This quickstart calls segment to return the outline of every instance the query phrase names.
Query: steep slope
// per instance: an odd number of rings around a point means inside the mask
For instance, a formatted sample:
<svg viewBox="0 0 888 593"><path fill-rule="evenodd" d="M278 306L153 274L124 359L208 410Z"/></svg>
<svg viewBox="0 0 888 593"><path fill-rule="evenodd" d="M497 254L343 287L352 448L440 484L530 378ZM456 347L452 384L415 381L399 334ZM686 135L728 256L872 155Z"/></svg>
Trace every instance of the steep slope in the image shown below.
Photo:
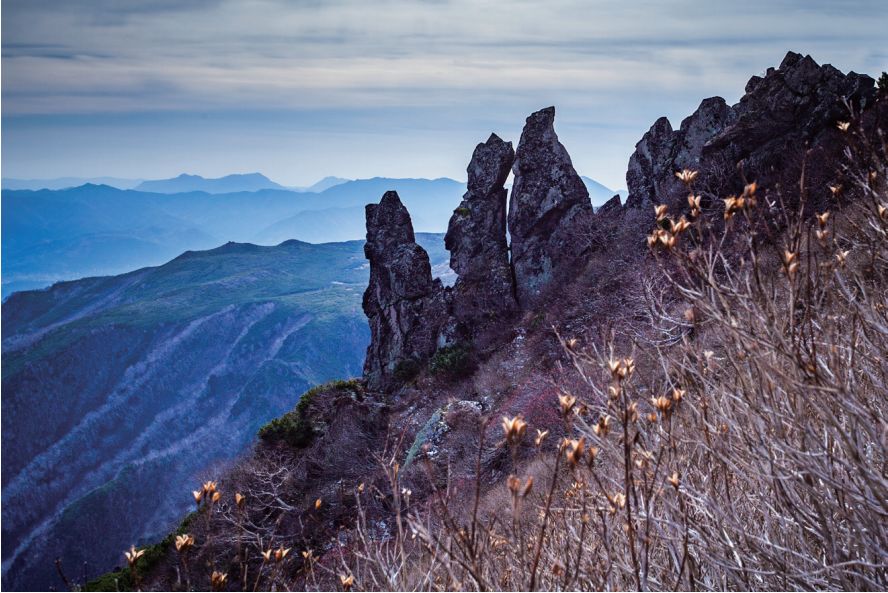
<svg viewBox="0 0 888 593"><path fill-rule="evenodd" d="M361 294L369 276L360 241L320 245L289 241L275 247L230 243L209 251L185 253L165 265L115 276L60 283L45 291L14 293L3 305L3 547L4 587L42 589L54 584L52 559L61 555L68 567L84 565L92 575L112 567L121 547L166 531L172 520L188 508L187 487L210 466L233 458L246 448L260 425L289 408L294 397L310 386L336 377L359 375L370 333L361 309ZM447 262L441 235L419 235L436 266Z"/></svg>
<svg viewBox="0 0 888 593"><path fill-rule="evenodd" d="M439 348L411 379L378 382L379 363L368 366L364 383L339 384L315 393L280 421L285 435L265 433L259 447L219 481L225 500L258 486L274 489L275 501L253 496L237 512L229 501L204 510L205 524L188 526L198 542L190 554L226 573L235 584L245 569L266 587L331 589L341 584L365 588L517 589L521 587L618 589L649 588L885 588L884 503L874 492L884 492L884 359L864 360L869 387L855 393L859 369L849 368L844 352L860 339L840 316L828 322L846 344L826 354L811 309L829 305L829 290L812 300L792 285L801 275L790 263L808 259L805 279L839 275L849 251L817 251L814 229L823 248L824 208L877 239L852 247L863 252L853 290L842 290L854 313L871 320L873 352L884 351L884 291L865 297L867 282L885 283L886 156L878 138L888 121L887 94L877 95L870 77L846 75L791 52L779 67L751 80L738 106L709 98L676 134L664 119L639 143L627 177L631 194L626 206L615 200L590 215L590 204L554 131L551 107L529 116L518 150L516 193L508 221L519 221L518 241L542 244L531 256L565 272L559 276L515 275L514 281L536 290L517 317L504 316L498 343L479 353L472 374L447 375L457 362L450 345ZM421 253L410 239L410 217L394 195L367 210L368 236L391 251L367 249L373 279L364 300L375 311L372 352L391 364L426 349L442 319L423 329L388 289L417 285L408 305L438 298ZM676 268L647 248L645 236L675 238L681 214L697 221L714 243L739 248L708 268L702 235L682 234L683 264L699 271L684 294L671 293L663 276ZM494 254L505 230L482 222L498 219L501 176L491 174L489 197L454 212L454 226L475 231L447 241L457 256L485 235ZM762 335L743 331L749 300L744 290L763 293L771 306L759 320L761 334L782 323L793 332L792 349L778 338L772 376L753 373L736 382L731 370L754 364ZM763 225L734 221L740 239L719 243L732 202L724 192L743 192ZM755 390L787 405L782 419L752 409L749 423L722 424ZM139 566L150 586L171 587L180 558L167 546L152 563ZM685 300L696 294L698 303L725 308L719 321L735 349L707 341L707 324ZM809 235L805 253L783 251L794 230L772 205L781 198L788 212L809 199L799 216ZM801 193L787 189L786 179L801 173L790 146L807 142L816 175ZM687 203L689 186L672 182L683 167L693 168L701 179L699 207ZM841 153L868 143L877 146L859 170L843 171ZM730 266L748 267L750 244L764 260L767 278L736 277ZM304 553L268 568L258 553L279 546ZM560 260L548 237L586 237ZM237 536L238 522L246 516L263 539L261 547ZM754 457L754 465L715 465L731 449ZM814 431L799 418L816 395L821 408ZM665 200L671 216L658 223L652 205ZM781 317L787 299L804 304L784 323ZM270 486L265 475L285 468L288 480ZM209 569L192 574L198 588L209 589ZM861 206L869 225L852 220L849 203ZM540 432L535 440L516 422L503 417L521 418ZM673 368L660 366L671 347L680 353ZM845 194L828 187L834 178L848 183ZM775 520L800 535L786 541ZM483 298L500 286L477 283ZM543 545L559 554L538 562ZM837 369L847 376L840 386L830 382ZM817 478L794 470L801 467L821 470ZM422 348L404 346L418 334ZM794 378L775 388L783 371ZM577 340L557 340L551 328ZM757 566L751 575L740 553ZM840 395L858 403L845 410ZM836 546L827 524L844 540ZM662 546L647 556L651 539ZM720 402L703 396L720 390Z"/></svg>

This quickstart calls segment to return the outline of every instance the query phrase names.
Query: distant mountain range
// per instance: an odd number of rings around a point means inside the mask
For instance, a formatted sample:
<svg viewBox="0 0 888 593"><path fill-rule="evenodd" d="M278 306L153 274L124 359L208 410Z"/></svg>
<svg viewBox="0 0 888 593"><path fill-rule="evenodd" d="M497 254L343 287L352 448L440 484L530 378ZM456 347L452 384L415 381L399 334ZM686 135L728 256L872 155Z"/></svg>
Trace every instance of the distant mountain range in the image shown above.
<svg viewBox="0 0 888 593"><path fill-rule="evenodd" d="M397 190L412 214L415 229L421 232L443 232L465 189L464 183L450 179L403 179L377 178L352 181L329 177L302 191L283 187L258 173L211 179L184 175L170 180L144 181L137 186L156 191L124 190L106 185L89 184L57 190L3 190L2 195L2 231L3 297L15 291L45 287L57 281L112 274L161 263L186 250L205 249L230 241L275 245L291 238L315 243L361 239L365 235L363 205L377 200L386 190ZM615 192L585 177L593 205L599 206L612 197ZM236 185L246 189L213 194ZM189 187L202 189L168 193ZM253 190L267 183L273 187Z"/></svg>
<svg viewBox="0 0 888 593"><path fill-rule="evenodd" d="M96 177L92 178L64 177L49 179L27 179L9 178L3 177L2 182L2 190L33 190L48 189L52 190L65 189L80 186L85 184L106 185L120 189L132 189L144 181L140 179L128 179L112 177Z"/></svg>
<svg viewBox="0 0 888 593"><path fill-rule="evenodd" d="M580 176L585 185L589 193L593 206L597 208L601 206L616 195L620 195L621 201L625 199L628 194L627 190L613 190L590 178L585 176Z"/></svg>
<svg viewBox="0 0 888 593"><path fill-rule="evenodd" d="M5 574L17 580L2 585L15 590L45 590L57 584L52 562L58 556L74 567L87 565L93 576L113 566L130 543L140 544L168 531L173 520L192 506L190 491L208 467L235 457L247 447L262 424L291 408L307 387L335 378L360 375L370 332L360 304L370 274L361 241L316 245L290 241L271 247L232 243L207 251L189 251L159 267L141 269L123 275L62 282L47 290L18 292L3 303L2 536ZM417 234L437 271L449 271L442 235Z"/></svg>
<svg viewBox="0 0 888 593"><path fill-rule="evenodd" d="M287 188L258 173L234 174L219 178L210 179L195 175L183 174L171 179L144 181L134 188L138 191L169 194L201 191L209 193L220 193L249 192L270 189L286 190Z"/></svg>

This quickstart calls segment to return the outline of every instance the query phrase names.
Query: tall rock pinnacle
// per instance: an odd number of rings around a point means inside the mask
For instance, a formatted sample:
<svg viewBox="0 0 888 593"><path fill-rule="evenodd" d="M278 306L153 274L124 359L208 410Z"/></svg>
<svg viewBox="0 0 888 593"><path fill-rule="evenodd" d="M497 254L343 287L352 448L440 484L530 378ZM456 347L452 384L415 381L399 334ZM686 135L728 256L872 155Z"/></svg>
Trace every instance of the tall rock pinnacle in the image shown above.
<svg viewBox="0 0 888 593"><path fill-rule="evenodd" d="M440 281L432 279L428 253L416 243L410 215L394 190L385 193L379 204L366 205L367 239L364 250L370 265L370 281L363 298L363 309L369 320L371 331L371 341L365 362L364 373L370 387L376 389L385 389L395 384L395 372L399 364L424 361L437 349L440 330L447 318L444 292Z"/></svg>
<svg viewBox="0 0 888 593"><path fill-rule="evenodd" d="M554 131L555 108L550 107L532 114L528 117L517 148L508 220L511 237L511 249L518 301L523 306L529 305L545 286L558 278L579 253L574 231L579 220L593 213L586 187L572 165L570 157Z"/></svg>
<svg viewBox="0 0 888 593"><path fill-rule="evenodd" d="M444 246L451 252L450 266L459 275L452 293L454 317L465 328L517 309L506 235L507 192L504 185L513 163L515 153L511 145L492 133L488 141L477 145L467 169L468 177L468 190L450 220Z"/></svg>

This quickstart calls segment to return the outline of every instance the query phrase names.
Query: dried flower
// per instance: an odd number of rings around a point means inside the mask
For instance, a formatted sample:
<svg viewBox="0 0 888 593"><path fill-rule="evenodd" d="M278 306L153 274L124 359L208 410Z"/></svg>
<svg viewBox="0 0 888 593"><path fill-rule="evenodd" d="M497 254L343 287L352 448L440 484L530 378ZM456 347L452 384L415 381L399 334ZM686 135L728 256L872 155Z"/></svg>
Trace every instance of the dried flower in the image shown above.
<svg viewBox="0 0 888 593"><path fill-rule="evenodd" d="M820 214L816 214L816 217L821 228L824 228L826 225L830 215L828 211Z"/></svg>
<svg viewBox="0 0 888 593"><path fill-rule="evenodd" d="M214 503L218 502L221 498L221 492L217 491L215 491L212 496L211 501Z"/></svg>
<svg viewBox="0 0 888 593"><path fill-rule="evenodd" d="M202 488L205 494L210 494L216 491L217 485L217 481L208 481L203 484Z"/></svg>
<svg viewBox="0 0 888 593"><path fill-rule="evenodd" d="M608 363L608 367L614 379L618 381L628 379L631 375L635 368L635 364L633 358L623 358L625 359L611 360Z"/></svg>
<svg viewBox="0 0 888 593"><path fill-rule="evenodd" d="M576 403L576 397L570 394L566 393L559 396L559 403L561 412L563 416L567 416L571 411L574 407Z"/></svg>
<svg viewBox="0 0 888 593"><path fill-rule="evenodd" d="M699 210L701 207L701 196L699 195L689 194L687 199L689 207L690 207L694 210Z"/></svg>
<svg viewBox="0 0 888 593"><path fill-rule="evenodd" d="M677 235L681 233L687 229L691 225L683 215L678 222L672 221L671 224L671 230L673 234Z"/></svg>
<svg viewBox="0 0 888 593"><path fill-rule="evenodd" d="M266 562L270 561L273 551L272 549L267 549L269 550L262 551L261 554L264 560L264 562Z"/></svg>
<svg viewBox="0 0 888 593"><path fill-rule="evenodd" d="M662 231L658 237L660 242L667 250L671 249L675 246L677 239L674 235L668 232Z"/></svg>
<svg viewBox="0 0 888 593"><path fill-rule="evenodd" d="M880 203L877 207L878 214L880 218L884 219L888 218L888 207Z"/></svg>
<svg viewBox="0 0 888 593"><path fill-rule="evenodd" d="M301 553L304 559L309 560L313 559L313 552L311 549L307 549L309 550L306 550Z"/></svg>
<svg viewBox="0 0 888 593"><path fill-rule="evenodd" d="M540 447L543 441L549 433L549 430L540 431L538 428L536 431L537 435L534 442L537 447Z"/></svg>
<svg viewBox="0 0 888 593"><path fill-rule="evenodd" d="M340 582L342 587L344 591L349 591L353 587L355 580L353 575L349 574L348 576L343 575L339 575Z"/></svg>
<svg viewBox="0 0 888 593"><path fill-rule="evenodd" d="M844 132L848 131L850 126L850 122L840 121L838 122L837 123L837 127L840 131Z"/></svg>
<svg viewBox="0 0 888 593"><path fill-rule="evenodd" d="M280 562L284 560L292 548L285 548L281 544L278 549L274 550L274 557L276 562Z"/></svg>
<svg viewBox="0 0 888 593"><path fill-rule="evenodd" d="M568 463L572 466L576 466L578 462L582 460L583 455L585 451L585 437L582 437L577 440L572 440L566 439L566 455Z"/></svg>
<svg viewBox="0 0 888 593"><path fill-rule="evenodd" d="M200 491L194 491L192 492L196 505L200 505L201 502L204 494L202 490Z"/></svg>
<svg viewBox="0 0 888 593"><path fill-rule="evenodd" d="M667 204L662 204L655 206L655 215L658 222L664 219L666 215L668 208Z"/></svg>
<svg viewBox="0 0 888 593"><path fill-rule="evenodd" d="M223 573L214 570L211 576L211 584L214 590L221 590L225 585L227 581L227 573Z"/></svg>
<svg viewBox="0 0 888 593"><path fill-rule="evenodd" d="M594 433L598 436L603 437L607 435L609 431L610 425L610 416L606 415L600 417L598 422L593 428Z"/></svg>
<svg viewBox="0 0 888 593"><path fill-rule="evenodd" d="M841 251L841 249L835 256L840 266L844 266L847 257L850 252L850 250Z"/></svg>
<svg viewBox="0 0 888 593"><path fill-rule="evenodd" d="M138 559L144 555L146 551L145 549L137 550L135 546L131 546L130 550L124 552L125 557L130 567L133 567Z"/></svg>
<svg viewBox="0 0 888 593"><path fill-rule="evenodd" d="M365 486L364 482L362 482L358 485L357 490L359 493L363 493L365 488Z"/></svg>
<svg viewBox="0 0 888 593"><path fill-rule="evenodd" d="M654 408L655 408L663 414L667 414L671 410L672 404L672 400L664 396L660 396L655 398L651 398L651 402Z"/></svg>
<svg viewBox="0 0 888 593"><path fill-rule="evenodd" d="M517 444L523 437L526 431L527 425L520 415L512 418L504 417L502 424L506 439L509 444Z"/></svg>
<svg viewBox="0 0 888 593"><path fill-rule="evenodd" d="M321 508L322 504L322 500L319 498L315 500L314 507L315 510L319 510Z"/></svg>
<svg viewBox="0 0 888 593"><path fill-rule="evenodd" d="M725 205L725 212L724 214L725 220L729 220L733 217L734 213L741 210L746 207L749 201L749 198L744 196L736 197L738 196L731 196L722 200Z"/></svg>
<svg viewBox="0 0 888 593"><path fill-rule="evenodd" d="M677 490L678 490L680 483L680 481L679 476L677 472L673 472L673 474L668 478L668 482Z"/></svg>
<svg viewBox="0 0 888 593"><path fill-rule="evenodd" d="M814 233L817 239L821 244L825 244L828 238L830 233L828 229L819 229Z"/></svg>
<svg viewBox="0 0 888 593"><path fill-rule="evenodd" d="M828 187L831 192L834 196L838 196L842 194L843 190L843 186L841 184L838 184L834 185L829 185Z"/></svg>
<svg viewBox="0 0 888 593"><path fill-rule="evenodd" d="M683 169L682 171L675 173L676 177L685 184L689 185L694 182L698 175L697 171L687 169Z"/></svg>
<svg viewBox="0 0 888 593"><path fill-rule="evenodd" d="M572 350L577 346L578 342L579 341L575 338L570 338L565 341L565 344L568 349Z"/></svg>
<svg viewBox="0 0 888 593"><path fill-rule="evenodd" d="M189 534L184 534L182 535L177 535L175 539L175 547L178 552L183 552L187 550L194 545L195 541L194 537Z"/></svg>
<svg viewBox="0 0 888 593"><path fill-rule="evenodd" d="M246 498L245 496L239 493L235 493L235 498L236 506L241 507L245 504Z"/></svg>
<svg viewBox="0 0 888 593"><path fill-rule="evenodd" d="M626 499L625 494L621 493L617 493L609 497L609 501L611 502L612 506L612 512L616 512L617 510L625 507L626 503Z"/></svg>
<svg viewBox="0 0 888 593"><path fill-rule="evenodd" d="M638 419L638 406L637 402L632 402L627 409L627 414L629 422L636 422Z"/></svg>
<svg viewBox="0 0 888 593"><path fill-rule="evenodd" d="M673 401L677 403L682 401L683 398L687 391L675 387L672 391L672 397Z"/></svg>

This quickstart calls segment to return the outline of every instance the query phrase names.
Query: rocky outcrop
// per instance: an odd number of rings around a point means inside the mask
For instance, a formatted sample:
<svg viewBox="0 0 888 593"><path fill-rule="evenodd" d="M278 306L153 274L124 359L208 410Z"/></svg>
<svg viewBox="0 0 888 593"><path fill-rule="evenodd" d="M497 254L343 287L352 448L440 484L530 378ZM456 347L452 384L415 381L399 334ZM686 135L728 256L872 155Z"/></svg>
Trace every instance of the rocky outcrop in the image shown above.
<svg viewBox="0 0 888 593"><path fill-rule="evenodd" d="M745 182L755 180L762 186L773 187L797 184L803 160L807 161L808 181L824 190L826 183L835 173L835 164L844 145L835 126L838 121L852 119L848 103L856 110L865 107L875 97L873 78L851 72L846 75L830 65L819 66L811 57L789 52L778 68L769 68L764 77L753 76L746 86L746 93L736 105L728 106L720 96L704 100L696 112L683 121L679 130L673 130L667 118L660 118L643 137L630 158L627 179L629 194L627 205L631 208L648 208L659 202L681 207L687 191L675 177L676 172L685 168L699 171L696 187L706 198L714 199L740 190Z"/></svg>
<svg viewBox="0 0 888 593"><path fill-rule="evenodd" d="M369 204L366 208L367 239L364 247L365 255L370 263L370 280L363 299L363 309L369 320L371 336L364 367L365 378L372 389L386 389L396 384L402 371L427 359L443 341L439 341L439 335L447 320L447 310L444 290L440 280L433 280L427 252L417 244L409 214L394 190L385 193L379 204Z"/></svg>
<svg viewBox="0 0 888 593"><path fill-rule="evenodd" d="M703 146L735 118L733 111L721 97L715 97L704 100L693 114L682 121L679 130L674 130L666 117L659 118L636 146L636 150L630 158L626 179L629 191L627 207L648 207L663 201L664 197L681 193L683 186L673 173L686 168L696 170L700 169L700 159Z"/></svg>
<svg viewBox="0 0 888 593"><path fill-rule="evenodd" d="M511 144L492 134L487 141L477 145L467 169L468 177L468 190L450 220L444 246L451 252L451 267L458 275L452 294L453 312L464 332L471 333L473 325L491 320L516 309L513 279L506 236L507 192L504 185L513 163L515 154Z"/></svg>
<svg viewBox="0 0 888 593"><path fill-rule="evenodd" d="M540 294L544 287L560 277L564 270L569 269L581 251L581 242L576 241L575 231L585 218L592 215L593 210L585 184L574 169L567 151L559 141L554 129L555 108L550 107L532 114L527 119L517 150L513 167L514 177L508 220L511 237L511 259L515 277L517 299L522 307L532 304Z"/></svg>

